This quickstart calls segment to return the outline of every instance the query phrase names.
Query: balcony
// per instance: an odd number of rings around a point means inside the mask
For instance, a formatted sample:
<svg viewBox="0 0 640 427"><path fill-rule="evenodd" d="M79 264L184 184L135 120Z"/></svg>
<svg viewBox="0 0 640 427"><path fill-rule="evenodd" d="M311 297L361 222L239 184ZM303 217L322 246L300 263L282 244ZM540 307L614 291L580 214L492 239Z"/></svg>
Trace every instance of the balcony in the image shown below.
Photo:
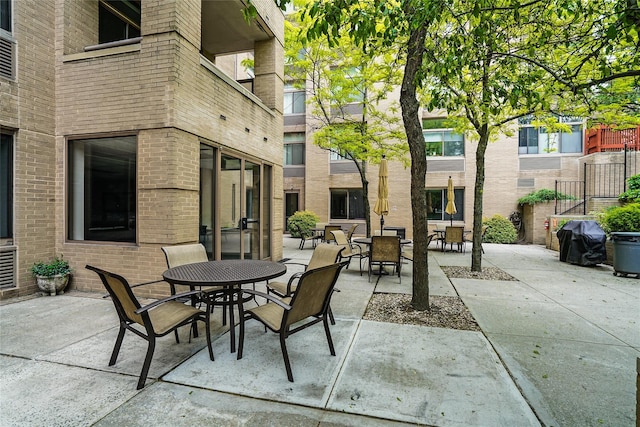
<svg viewBox="0 0 640 427"><path fill-rule="evenodd" d="M595 128L588 130L585 139L585 147L584 151L585 155L601 152L609 152L624 151L625 148L631 151L640 151L640 126L632 129L618 130L614 130L602 125L600 125Z"/></svg>

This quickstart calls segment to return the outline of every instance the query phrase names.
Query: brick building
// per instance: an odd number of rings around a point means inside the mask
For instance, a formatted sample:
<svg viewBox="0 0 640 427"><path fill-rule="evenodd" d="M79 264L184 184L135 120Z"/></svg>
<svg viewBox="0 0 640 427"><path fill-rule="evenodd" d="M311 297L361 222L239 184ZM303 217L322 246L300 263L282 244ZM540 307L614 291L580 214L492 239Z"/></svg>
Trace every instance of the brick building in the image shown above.
<svg viewBox="0 0 640 427"><path fill-rule="evenodd" d="M253 1L259 13L249 24L242 17L243 1L171 0L19 0L0 0L0 299L33 293L37 288L28 268L35 262L63 254L75 271L71 286L85 291L102 289L97 277L83 268L88 263L119 272L133 283L159 278L166 265L160 246L204 242L211 259L232 258L281 259L282 173L283 15L271 0ZM240 57L253 59L253 69L241 66ZM244 218L248 219L246 230L240 227Z"/></svg>

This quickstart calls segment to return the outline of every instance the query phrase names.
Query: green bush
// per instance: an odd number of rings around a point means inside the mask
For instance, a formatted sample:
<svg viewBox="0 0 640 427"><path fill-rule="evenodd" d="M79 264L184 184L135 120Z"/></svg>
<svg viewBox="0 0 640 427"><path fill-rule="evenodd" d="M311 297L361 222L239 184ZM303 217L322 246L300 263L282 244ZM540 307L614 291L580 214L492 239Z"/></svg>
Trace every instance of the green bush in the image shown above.
<svg viewBox="0 0 640 427"><path fill-rule="evenodd" d="M301 232L305 235L309 235L311 230L319 220L319 218L313 211L296 211L293 215L288 218L287 222L287 226L289 229L292 223L298 226ZM291 237L301 237L297 231L291 233Z"/></svg>
<svg viewBox="0 0 640 427"><path fill-rule="evenodd" d="M50 262L40 262L36 263L31 267L31 271L34 276L38 276L51 277L58 275L64 275L73 272L68 262L61 256L60 258L56 257Z"/></svg>
<svg viewBox="0 0 640 427"><path fill-rule="evenodd" d="M557 195L557 199L562 200L575 200L575 197L559 192L557 193L553 190L545 189L541 189L530 193L518 199L518 204L523 205L528 204L533 205L537 203L540 203L552 201L556 199L556 193Z"/></svg>
<svg viewBox="0 0 640 427"><path fill-rule="evenodd" d="M627 180L627 186L628 190L622 193L618 196L619 200L626 203L640 202L640 174L631 176Z"/></svg>
<svg viewBox="0 0 640 427"><path fill-rule="evenodd" d="M630 203L624 206L612 207L606 210L596 218L605 232L607 233L614 232L640 232L640 203Z"/></svg>
<svg viewBox="0 0 640 427"><path fill-rule="evenodd" d="M497 214L490 219L483 219L483 225L487 227L486 232L484 234L484 242L491 243L509 244L517 242L517 231L511 222L506 218Z"/></svg>

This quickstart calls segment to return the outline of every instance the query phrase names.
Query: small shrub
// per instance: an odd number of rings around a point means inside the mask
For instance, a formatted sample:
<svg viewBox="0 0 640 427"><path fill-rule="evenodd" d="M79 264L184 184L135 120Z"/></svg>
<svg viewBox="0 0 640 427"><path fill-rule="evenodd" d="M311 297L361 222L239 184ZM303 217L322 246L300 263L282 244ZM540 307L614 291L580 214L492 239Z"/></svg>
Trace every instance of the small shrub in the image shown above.
<svg viewBox="0 0 640 427"><path fill-rule="evenodd" d="M631 176L627 180L627 186L628 190L622 193L618 196L619 200L625 203L629 203L640 202L640 174Z"/></svg>
<svg viewBox="0 0 640 427"><path fill-rule="evenodd" d="M626 205L609 208L602 213L597 215L596 219L600 224L604 231L608 234L612 232L640 232L640 203L630 203Z"/></svg>
<svg viewBox="0 0 640 427"><path fill-rule="evenodd" d="M490 219L483 220L483 225L488 226L484 235L484 242L491 243L509 244L517 242L517 231L511 222L506 218L497 214Z"/></svg>
<svg viewBox="0 0 640 427"><path fill-rule="evenodd" d="M306 211L296 211L293 215L288 218L287 223L288 229L293 224L297 225L302 233L306 235L310 234L311 229L315 227L315 224L319 221L319 217L313 212L304 210ZM301 237L297 231L291 233L291 237Z"/></svg>
<svg viewBox="0 0 640 427"><path fill-rule="evenodd" d="M38 276L51 277L58 275L64 275L73 272L68 262L61 256L60 258L56 257L50 262L40 262L36 263L31 267L31 271L34 276Z"/></svg>
<svg viewBox="0 0 640 427"><path fill-rule="evenodd" d="M557 193L553 190L545 189L541 189L530 193L518 199L518 204L523 205L528 204L533 205L537 203L540 203L552 201L556 199L556 194L558 200L575 200L575 197L559 192Z"/></svg>

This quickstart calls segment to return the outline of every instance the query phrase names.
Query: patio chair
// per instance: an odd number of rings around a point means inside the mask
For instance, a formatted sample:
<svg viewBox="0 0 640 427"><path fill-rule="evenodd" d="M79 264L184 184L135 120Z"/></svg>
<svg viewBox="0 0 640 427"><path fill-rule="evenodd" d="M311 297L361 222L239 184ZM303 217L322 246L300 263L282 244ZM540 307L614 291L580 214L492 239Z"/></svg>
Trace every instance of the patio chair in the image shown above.
<svg viewBox="0 0 640 427"><path fill-rule="evenodd" d="M280 338L280 344L288 379L290 383L294 381L286 344L287 337L319 322L323 323L331 355L335 357L335 351L328 324L328 313L332 294L341 269L346 266L347 261L319 268L307 270L300 278L296 292L293 296L282 299L258 291L244 290L249 294L262 296L269 301L265 304L241 311L240 335L237 359L241 359L243 355L244 341L244 325L247 320L254 319L262 323L265 327L278 334ZM296 323L306 321L307 322L292 327Z"/></svg>
<svg viewBox="0 0 640 427"><path fill-rule="evenodd" d="M447 244L451 244L451 249L453 252L453 244L457 244L458 252L462 252L465 244L464 235L464 227L460 226L446 226L445 233L442 250L445 251Z"/></svg>
<svg viewBox="0 0 640 427"><path fill-rule="evenodd" d="M403 259L409 260L409 261L413 262L413 247L407 248L402 247L401 255ZM435 236L435 234L432 234L427 236L427 241L426 246L428 249L428 247Z"/></svg>
<svg viewBox="0 0 640 427"><path fill-rule="evenodd" d="M400 238L397 236L372 236L372 241L370 249L369 264L369 282L374 269L374 268L378 268L379 273L382 274L384 268L389 266L393 267L392 273L396 271L401 284L401 251ZM379 275L378 280L381 279Z"/></svg>
<svg viewBox="0 0 640 427"><path fill-rule="evenodd" d="M201 244L187 244L183 245L167 246L161 248L165 256L168 269L182 265L200 262L205 262L209 261L205 247ZM206 286L199 289L205 292L215 299L220 298L226 298L225 288L221 286ZM222 304L223 310L223 325L226 325L226 306ZM212 311L215 304L210 304ZM175 293L175 289L172 286L172 293Z"/></svg>
<svg viewBox="0 0 640 427"><path fill-rule="evenodd" d="M307 271L336 263L340 260L340 255L344 248L338 245L328 244L324 243L318 245L315 249L310 259L308 264L304 264L292 262L284 262L288 265L301 265L305 267L305 271ZM268 293L272 293L280 297L290 297L297 291L297 282L304 272L297 272L291 276L287 283L276 281L268 282L266 286Z"/></svg>
<svg viewBox="0 0 640 427"><path fill-rule="evenodd" d="M348 269L350 262L352 258L359 258L359 263L360 275L362 275L362 260L368 257L369 255L368 251L363 251L360 245L354 244L350 244L347 238L342 230L336 230L332 232L337 245L344 248L342 252L339 253L340 260L346 259L350 260L346 268Z"/></svg>
<svg viewBox="0 0 640 427"><path fill-rule="evenodd" d="M288 226L292 234L295 233L299 235L300 239L299 248L300 250L304 249L305 242L311 241L313 248L315 248L317 244L317 241L322 237L310 230L305 232L296 224L292 223Z"/></svg>
<svg viewBox="0 0 640 427"><path fill-rule="evenodd" d="M124 277L87 264L87 269L97 273L108 292L113 302L119 318L119 331L108 366L113 366L116 362L125 332L128 330L149 342L145 358L137 386L138 390L144 387L153 355L157 338L174 332L177 344L179 343L178 328L182 326L195 324L199 320L204 322L206 327L207 343L210 359L214 359L210 335L210 321L209 313L177 301L177 299L201 294L201 291L191 291L172 295L156 301L142 307L132 290L132 288L140 285L130 285ZM138 325L145 327L143 331L133 325Z"/></svg>
<svg viewBox="0 0 640 427"><path fill-rule="evenodd" d="M331 232L333 231L342 230L341 226L337 225L327 225L325 226L324 235L324 241L327 243L335 242L335 238Z"/></svg>
<svg viewBox="0 0 640 427"><path fill-rule="evenodd" d="M346 237L349 243L352 243L352 238L354 234L356 229L358 228L359 224L352 224L352 225L348 232Z"/></svg>

